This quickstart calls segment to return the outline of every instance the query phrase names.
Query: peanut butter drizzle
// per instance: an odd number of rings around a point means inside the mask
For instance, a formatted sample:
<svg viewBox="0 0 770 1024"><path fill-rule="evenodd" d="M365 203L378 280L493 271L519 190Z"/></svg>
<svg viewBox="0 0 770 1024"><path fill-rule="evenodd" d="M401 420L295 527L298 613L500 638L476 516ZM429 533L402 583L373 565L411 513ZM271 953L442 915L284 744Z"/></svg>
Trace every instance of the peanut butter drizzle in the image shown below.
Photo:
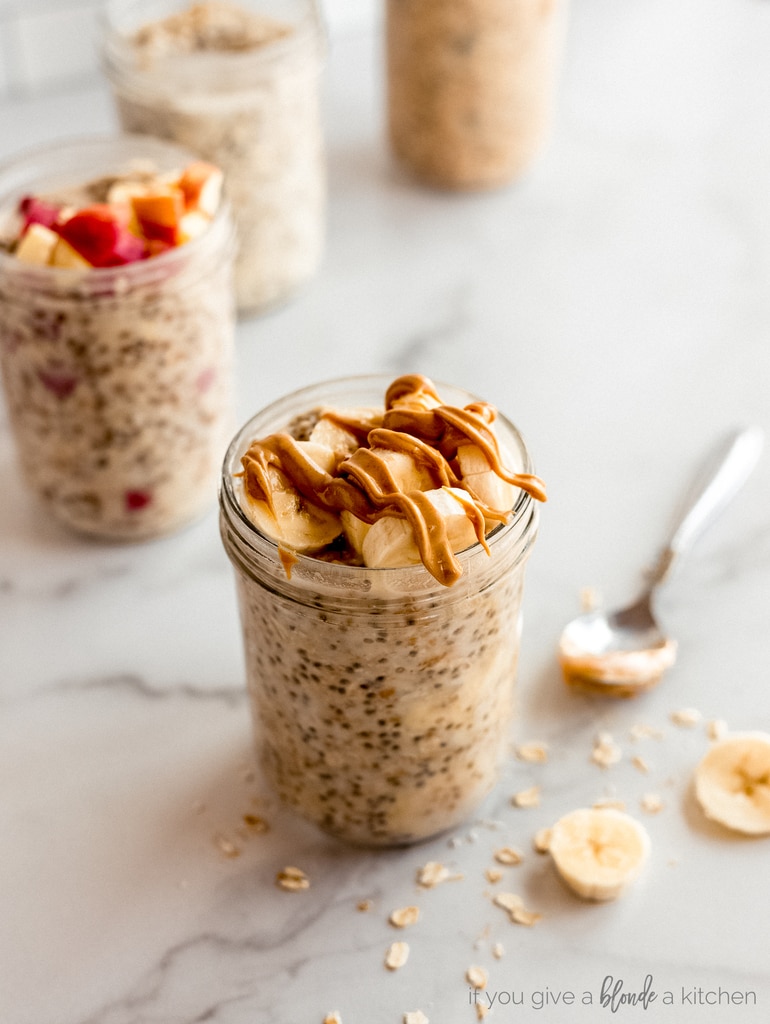
<svg viewBox="0 0 770 1024"><path fill-rule="evenodd" d="M503 465L496 437L489 427L497 415L493 406L482 402L471 403L463 409L442 405L431 380L420 375L406 375L393 382L386 393L386 410L381 426L371 426L381 418L364 410L360 417L324 409L322 413L368 443L340 461L332 474L316 464L293 436L283 431L254 442L242 458L245 491L251 498L265 501L274 513L272 497L276 471L284 475L292 487L310 503L330 511L339 512L345 510L370 525L385 515L407 519L423 564L439 582L449 586L458 580L463 571L449 543L446 523L423 490L402 491L392 473L386 454L394 452L405 454L430 477L434 489L442 487L463 488L462 480L452 465L461 444L474 444L483 452L494 472L506 481L530 493L535 499L545 501L545 487L535 475L513 473ZM488 553L485 518L507 521L510 512L488 508L469 493L466 501L459 499L479 541Z"/></svg>

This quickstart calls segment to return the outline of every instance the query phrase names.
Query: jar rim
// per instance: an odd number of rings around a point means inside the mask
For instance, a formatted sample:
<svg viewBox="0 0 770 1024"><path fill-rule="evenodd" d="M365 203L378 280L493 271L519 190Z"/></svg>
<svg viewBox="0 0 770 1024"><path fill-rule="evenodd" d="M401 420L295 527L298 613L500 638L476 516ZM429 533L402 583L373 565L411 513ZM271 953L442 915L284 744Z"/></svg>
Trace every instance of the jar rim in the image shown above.
<svg viewBox="0 0 770 1024"><path fill-rule="evenodd" d="M221 512L228 526L234 531L240 545L250 552L267 558L277 566L281 566L279 543L259 531L242 508L236 492L234 468L239 457L246 449L244 443L249 436L254 437L253 426L282 412L288 402L296 409L307 411L333 402L321 401L323 394L344 387L363 390L378 387L382 396L394 375L377 373L334 378L301 388L283 396L261 409L240 428L230 442L223 461L219 495ZM292 551L292 577L296 570L310 578L321 571L338 584L371 578L401 580L407 591L414 586L427 595L426 581L433 592L462 591L462 586L445 587L432 577L423 564L398 567L366 567L324 560ZM486 538L491 553L505 541L519 535L522 543L516 562L526 557L537 530L538 518L537 501L522 488L517 498L511 519L493 530ZM501 421L518 445L523 460L522 473L533 473L535 468L521 432L506 416L498 411L496 422ZM456 554L465 575L468 563L486 554L481 544L477 542ZM432 380L440 395L449 392L465 398L466 402L479 401L479 397L463 388ZM293 418L289 415L282 421L285 425Z"/></svg>
<svg viewBox="0 0 770 1024"><path fill-rule="evenodd" d="M198 65L202 68L223 60L235 71L257 66L268 65L285 55L299 49L310 39L319 43L319 54L325 54L328 36L320 0L306 0L304 14L293 26L292 34L268 42L258 47L243 51L221 50L194 51L187 53L162 55L157 58L166 63L170 60L184 60L185 64ZM136 67L137 48L131 43L131 34L148 21L143 20L129 28L117 24L119 14L138 8L145 0L107 0L98 12L97 23L101 38L101 53L108 73L119 75L145 70ZM158 17L163 17L163 11L158 11Z"/></svg>
<svg viewBox="0 0 770 1024"><path fill-rule="evenodd" d="M125 170L131 162L176 157L178 162L191 162L201 159L196 153L173 142L138 133L116 133L78 136L26 149L0 162L0 222L11 213L11 205L34 188L35 181L58 180L78 184L100 175ZM21 262L11 253L0 248L0 274L23 278L28 285L42 288L53 283L78 289L97 289L114 281L116 277L130 276L132 285L148 283L174 269L177 263L192 261L200 251L211 245L212 239L219 242L217 251L235 244L235 233L229 201L224 196L208 228L199 236L147 259L109 267L71 268L45 265L37 266ZM68 157L73 159L80 155L85 159L92 149L94 158L102 148L105 155L104 165L95 167L76 181L68 172L58 172L54 163L49 173L43 170L46 161L59 164ZM40 168L37 174L32 173L35 168Z"/></svg>

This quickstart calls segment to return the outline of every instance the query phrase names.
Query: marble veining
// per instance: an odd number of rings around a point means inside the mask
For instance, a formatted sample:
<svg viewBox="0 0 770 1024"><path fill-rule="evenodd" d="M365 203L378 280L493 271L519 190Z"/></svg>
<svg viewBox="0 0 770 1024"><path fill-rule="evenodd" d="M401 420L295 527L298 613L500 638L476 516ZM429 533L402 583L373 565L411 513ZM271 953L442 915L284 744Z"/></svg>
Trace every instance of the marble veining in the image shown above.
<svg viewBox="0 0 770 1024"><path fill-rule="evenodd" d="M550 751L545 765L511 759L496 790L467 826L415 848L378 852L346 848L281 809L255 764L232 575L219 539L216 508L180 535L133 547L85 543L47 521L19 478L5 411L0 409L0 1023L13 1024L318 1024L334 1009L345 1024L400 1024L405 1011L422 1009L432 1024L473 1024L477 1003L490 1002L489 1022L763 1024L770 1018L766 882L770 840L732 837L703 818L692 795L692 770L708 744L706 722L724 718L732 729L770 729L768 614L770 586L770 448L737 499L702 539L658 598L658 615L679 642L678 661L660 687L636 702L609 703L566 691L553 655L561 628L579 609L580 589L595 586L609 606L633 596L705 451L735 423L759 423L770 438L770 221L766 199L770 160L766 102L770 81L770 6L756 2L584 0L573 7L555 135L539 164L515 187L491 195L453 196L416 188L391 164L383 139L381 41L368 32L334 40L325 74L330 193L329 245L321 273L289 306L239 325L237 416L243 418L291 388L344 373L417 371L466 386L499 405L523 430L551 494L528 571L514 743L540 739ZM623 800L651 832L653 857L641 881L618 903L590 907L569 894L531 838L565 812L602 798ZM110 130L115 120L105 87L0 105L0 156L65 135ZM490 898L500 888L516 892L543 918L530 928L513 925ZM649 975L658 998L648 1006L601 1006L606 979L639 993ZM609 731L623 751L620 763L604 769L590 760L598 732ZM484 875L501 845L519 846L524 859L494 884ZM310 889L292 894L276 888L276 873L292 863L309 874ZM418 887L415 873L433 859L459 877L431 889ZM390 973L382 961L396 938L410 942L408 964ZM419 905L420 921L401 933L387 922L392 909ZM540 806L516 809L510 797L531 784L542 786ZM488 988L475 997L464 974L473 963L489 970ZM670 713L689 706L703 715L692 729L674 725ZM657 815L641 808L650 793L663 803ZM634 739L640 723L661 733Z"/></svg>

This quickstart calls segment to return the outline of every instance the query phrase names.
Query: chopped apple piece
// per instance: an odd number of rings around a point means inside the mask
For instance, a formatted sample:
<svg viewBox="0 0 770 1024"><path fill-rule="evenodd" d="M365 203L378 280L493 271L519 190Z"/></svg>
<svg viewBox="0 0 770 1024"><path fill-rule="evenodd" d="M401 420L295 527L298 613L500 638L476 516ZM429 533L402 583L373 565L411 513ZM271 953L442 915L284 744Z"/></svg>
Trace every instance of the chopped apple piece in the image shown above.
<svg viewBox="0 0 770 1024"><path fill-rule="evenodd" d="M193 210L184 214L181 219L180 224L180 241L188 241L198 237L206 231L211 222L209 217L202 213Z"/></svg>
<svg viewBox="0 0 770 1024"><path fill-rule="evenodd" d="M165 242L175 245L179 242L180 223L184 214L184 195L181 189L170 188L166 191L131 197L133 211L146 238Z"/></svg>
<svg viewBox="0 0 770 1024"><path fill-rule="evenodd" d="M131 233L119 211L106 204L95 204L79 211L59 228L60 235L72 248L93 266L100 267L118 266L141 259L145 256L145 243Z"/></svg>
<svg viewBox="0 0 770 1024"><path fill-rule="evenodd" d="M219 206L223 181L223 175L220 169L214 165L203 161L196 161L186 167L179 179L178 186L184 194L185 203L188 209L198 210L210 217L214 216Z"/></svg>
<svg viewBox="0 0 770 1024"><path fill-rule="evenodd" d="M93 265L81 255L62 237L58 237L51 254L50 261L51 265L64 268L74 269L91 267Z"/></svg>
<svg viewBox="0 0 770 1024"><path fill-rule="evenodd" d="M59 239L57 234L49 228L38 222L32 222L22 236L16 248L15 253L16 258L22 262L33 265L47 265L50 261L53 250Z"/></svg>

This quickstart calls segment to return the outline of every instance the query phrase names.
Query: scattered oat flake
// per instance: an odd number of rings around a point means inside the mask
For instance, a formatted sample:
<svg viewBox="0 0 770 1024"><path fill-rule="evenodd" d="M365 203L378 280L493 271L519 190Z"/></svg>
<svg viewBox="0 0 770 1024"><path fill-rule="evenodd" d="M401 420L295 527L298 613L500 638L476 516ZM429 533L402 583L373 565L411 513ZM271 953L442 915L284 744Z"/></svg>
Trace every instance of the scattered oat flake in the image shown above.
<svg viewBox="0 0 770 1024"><path fill-rule="evenodd" d="M510 911L511 920L515 923L530 927L537 923L542 918L542 914L528 910L523 907L518 907Z"/></svg>
<svg viewBox="0 0 770 1024"><path fill-rule="evenodd" d="M476 1003L475 1007L476 1011L477 1021L483 1021L487 1017L488 1011L488 1005L481 1003Z"/></svg>
<svg viewBox="0 0 770 1024"><path fill-rule="evenodd" d="M585 586L580 589L579 596L580 606L583 612L590 612L598 608L601 600L600 592L594 586Z"/></svg>
<svg viewBox="0 0 770 1024"><path fill-rule="evenodd" d="M361 912L367 912L373 909L373 901L369 899L365 899L360 901L356 905L356 909Z"/></svg>
<svg viewBox="0 0 770 1024"><path fill-rule="evenodd" d="M483 967L477 966L471 966L467 969L465 977L469 985L478 990L486 989L488 982L488 973Z"/></svg>
<svg viewBox="0 0 770 1024"><path fill-rule="evenodd" d="M501 942L496 942L492 948L492 955L497 959L501 959L504 955L505 951Z"/></svg>
<svg viewBox="0 0 770 1024"><path fill-rule="evenodd" d="M531 808L539 806L541 794L541 788L538 784L525 790L517 792L512 798L511 802L515 807L522 808Z"/></svg>
<svg viewBox="0 0 770 1024"><path fill-rule="evenodd" d="M604 731L599 733L595 741L591 756L591 760L602 768L608 767L619 762L622 756L622 751L610 733Z"/></svg>
<svg viewBox="0 0 770 1024"><path fill-rule="evenodd" d="M395 927L400 928L404 928L417 922L420 912L418 907L413 905L397 909L392 912L389 917L389 923Z"/></svg>
<svg viewBox="0 0 770 1024"><path fill-rule="evenodd" d="M548 759L548 751L546 745L539 742L527 742L516 747L515 752L517 758L522 761L533 763L545 763Z"/></svg>
<svg viewBox="0 0 770 1024"><path fill-rule="evenodd" d="M631 740L637 740L650 738L660 740L664 738L664 732L658 728L645 724L640 723L633 726L629 733Z"/></svg>
<svg viewBox="0 0 770 1024"><path fill-rule="evenodd" d="M645 812L652 814L658 814L664 807L664 803L658 795L653 793L648 793L641 798L640 805Z"/></svg>
<svg viewBox="0 0 770 1024"><path fill-rule="evenodd" d="M391 944L387 951L385 959L385 965L389 970L394 971L402 967L407 961L409 954L409 944L400 940Z"/></svg>
<svg viewBox="0 0 770 1024"><path fill-rule="evenodd" d="M278 887L288 891L299 891L309 889L310 883L308 876L299 868L292 866L287 866L276 874L276 883Z"/></svg>
<svg viewBox="0 0 770 1024"><path fill-rule="evenodd" d="M452 877L448 868L439 862L435 861L430 861L417 871L417 883L424 888L431 888L447 880Z"/></svg>
<svg viewBox="0 0 770 1024"><path fill-rule="evenodd" d="M530 911L525 908L522 898L516 894L512 893L500 893L493 899L493 903L507 911L512 922L527 926L531 926L541 919L542 915L539 913Z"/></svg>
<svg viewBox="0 0 770 1024"><path fill-rule="evenodd" d="M706 728L708 738L712 740L718 740L723 738L728 732L728 726L726 721L722 719L717 719L708 722Z"/></svg>
<svg viewBox="0 0 770 1024"><path fill-rule="evenodd" d="M415 1011L408 1011L403 1014L403 1024L429 1024L429 1019L420 1009Z"/></svg>
<svg viewBox="0 0 770 1024"><path fill-rule="evenodd" d="M672 722L679 727L688 728L693 728L700 722L702 717L700 712L693 708L683 708L672 712L670 716Z"/></svg>
<svg viewBox="0 0 770 1024"><path fill-rule="evenodd" d="M513 847L507 846L496 849L494 852L494 858L498 863L509 866L514 865L519 865L522 861L523 857L520 851Z"/></svg>
<svg viewBox="0 0 770 1024"><path fill-rule="evenodd" d="M552 829L548 827L545 827L538 830L533 837L533 846L536 852L543 854L548 853L550 846Z"/></svg>
<svg viewBox="0 0 770 1024"><path fill-rule="evenodd" d="M516 894L509 892L498 893L493 899L493 903L509 912L515 908L523 906L523 901L521 897Z"/></svg>
<svg viewBox="0 0 770 1024"><path fill-rule="evenodd" d="M649 773L650 769L648 762L643 758L639 756L632 757L632 764L641 772L645 774Z"/></svg>
<svg viewBox="0 0 770 1024"><path fill-rule="evenodd" d="M214 838L214 842L225 857L234 858L240 855L241 851L232 841L222 834L217 834Z"/></svg>
<svg viewBox="0 0 770 1024"><path fill-rule="evenodd" d="M503 872L498 869L489 867L484 871L485 877L490 884L495 884L501 881L503 877Z"/></svg>
<svg viewBox="0 0 770 1024"><path fill-rule="evenodd" d="M338 1012L334 1011L325 1016L323 1020L323 1024L342 1024L342 1020Z"/></svg>

